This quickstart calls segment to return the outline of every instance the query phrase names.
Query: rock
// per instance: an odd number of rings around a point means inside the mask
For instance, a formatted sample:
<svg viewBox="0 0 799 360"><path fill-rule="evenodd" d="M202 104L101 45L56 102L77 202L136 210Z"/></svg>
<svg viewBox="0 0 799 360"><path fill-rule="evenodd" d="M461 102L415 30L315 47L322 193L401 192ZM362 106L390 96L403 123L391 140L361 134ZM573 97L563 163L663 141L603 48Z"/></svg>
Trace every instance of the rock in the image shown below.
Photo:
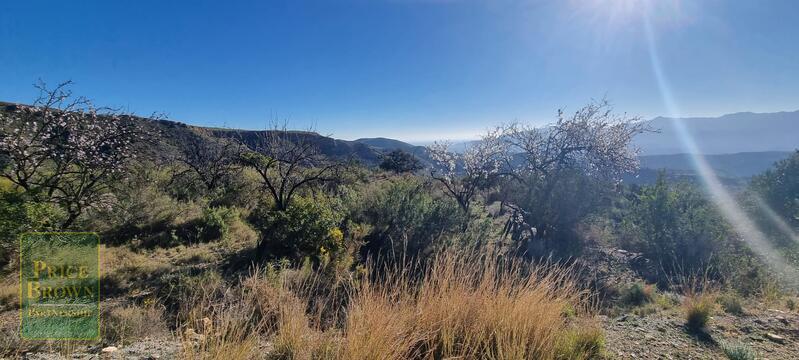
<svg viewBox="0 0 799 360"><path fill-rule="evenodd" d="M781 316L777 316L776 319L786 325L790 324L789 323L789 322L785 317Z"/></svg>
<svg viewBox="0 0 799 360"><path fill-rule="evenodd" d="M785 338L781 336L771 333L767 333L766 336L766 338L772 341L777 343L784 344L785 342Z"/></svg>
<svg viewBox="0 0 799 360"><path fill-rule="evenodd" d="M108 353L112 353L118 350L118 348L114 346L110 346L103 348L101 351L101 353L108 354Z"/></svg>

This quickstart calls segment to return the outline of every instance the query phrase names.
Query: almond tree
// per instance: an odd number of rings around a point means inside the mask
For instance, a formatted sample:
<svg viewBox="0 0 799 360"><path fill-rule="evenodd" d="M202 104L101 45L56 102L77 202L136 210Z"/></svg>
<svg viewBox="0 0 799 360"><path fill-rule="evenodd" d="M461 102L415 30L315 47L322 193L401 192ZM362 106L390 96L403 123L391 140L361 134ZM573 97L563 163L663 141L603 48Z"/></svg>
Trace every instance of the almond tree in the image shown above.
<svg viewBox="0 0 799 360"><path fill-rule="evenodd" d="M507 142L503 141L500 129L496 129L486 134L478 141L472 144L461 153L450 151L450 142L437 142L427 148L434 163L431 173L431 177L443 185L446 193L456 201L465 213L469 213L471 204L478 190L485 189L495 184L499 177L507 174L508 154Z"/></svg>
<svg viewBox="0 0 799 360"><path fill-rule="evenodd" d="M632 145L633 138L638 134L649 130L648 124L635 117L614 114L607 101L590 103L569 115L559 110L557 122L549 126L537 127L521 124L512 124L504 128L502 138L515 153L512 163L508 164L514 179L520 183L523 190L512 192L507 202L514 211L515 229L528 229L533 238L542 239L537 250L525 249L531 253L552 251L556 238L575 238L568 235L577 223L601 206L607 193L614 190L624 174L634 172L638 167L638 149ZM524 242L530 245L533 239L527 238ZM567 241L560 241L558 245L563 246Z"/></svg>
<svg viewBox="0 0 799 360"><path fill-rule="evenodd" d="M0 114L0 152L7 157L9 164L0 171L0 175L19 187L34 201L54 203L62 207L68 216L61 227L68 228L87 207L99 200L101 195L109 190L112 181L123 174L127 162L136 157L133 147L135 143L143 139L146 134L132 117L107 108L95 108L86 98L73 96L69 88L71 82L62 83L53 89L48 89L44 83L40 82L34 86L40 90L40 95L32 106L24 105L9 105Z"/></svg>

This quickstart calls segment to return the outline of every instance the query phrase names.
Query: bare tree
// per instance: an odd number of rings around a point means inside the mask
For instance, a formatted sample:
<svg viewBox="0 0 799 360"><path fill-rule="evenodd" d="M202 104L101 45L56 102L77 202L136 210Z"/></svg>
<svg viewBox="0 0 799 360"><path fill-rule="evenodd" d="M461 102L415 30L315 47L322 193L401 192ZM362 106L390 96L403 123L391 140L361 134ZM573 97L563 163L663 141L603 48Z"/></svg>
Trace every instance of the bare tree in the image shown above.
<svg viewBox="0 0 799 360"><path fill-rule="evenodd" d="M338 179L338 172L341 167L340 162L332 161L321 154L316 145L308 138L307 133L298 131L289 131L284 124L282 127L275 126L270 130L257 133L254 141L247 141L252 150L244 153L241 157L242 163L256 171L261 176L261 184L274 201L275 210L282 211L288 208L292 199L300 189L317 184L332 181Z"/></svg>
<svg viewBox="0 0 799 360"><path fill-rule="evenodd" d="M33 200L58 204L67 212L67 218L62 226L69 227L82 212L110 188L111 180L121 175L128 161L136 157L133 145L145 138L146 133L132 116L107 108L95 108L89 100L83 97L74 97L69 89L71 82L63 82L51 90L41 81L35 85L40 91L40 95L32 106L22 105L12 105L0 114L0 152L8 158L9 166L3 169L0 175L24 190Z"/></svg>
<svg viewBox="0 0 799 360"><path fill-rule="evenodd" d="M210 194L223 187L234 177L240 173L241 165L239 160L246 147L234 139L214 139L205 137L199 134L193 134L178 140L177 147L181 150L175 160L187 167L182 171L175 173L174 179L190 175L197 179Z"/></svg>
<svg viewBox="0 0 799 360"><path fill-rule="evenodd" d="M487 133L478 141L470 146L462 153L457 153L450 150L450 144L446 142L442 143L435 143L427 149L435 165L431 173L431 177L441 183L449 196L456 200L460 207L465 213L469 213L472 201L477 191L492 186L499 177L506 174L505 166L508 162L508 146L503 140L501 130L497 129Z"/></svg>

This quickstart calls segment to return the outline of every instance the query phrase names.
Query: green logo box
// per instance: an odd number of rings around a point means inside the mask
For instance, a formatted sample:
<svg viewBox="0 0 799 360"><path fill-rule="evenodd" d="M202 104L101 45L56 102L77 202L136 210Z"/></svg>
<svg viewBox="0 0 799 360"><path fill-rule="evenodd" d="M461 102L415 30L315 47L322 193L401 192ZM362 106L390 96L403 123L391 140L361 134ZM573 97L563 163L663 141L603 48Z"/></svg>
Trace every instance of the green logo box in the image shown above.
<svg viewBox="0 0 799 360"><path fill-rule="evenodd" d="M95 340L99 338L99 300L100 296L99 251L99 236L94 233L26 233L20 237L20 263L21 337L27 340Z"/></svg>

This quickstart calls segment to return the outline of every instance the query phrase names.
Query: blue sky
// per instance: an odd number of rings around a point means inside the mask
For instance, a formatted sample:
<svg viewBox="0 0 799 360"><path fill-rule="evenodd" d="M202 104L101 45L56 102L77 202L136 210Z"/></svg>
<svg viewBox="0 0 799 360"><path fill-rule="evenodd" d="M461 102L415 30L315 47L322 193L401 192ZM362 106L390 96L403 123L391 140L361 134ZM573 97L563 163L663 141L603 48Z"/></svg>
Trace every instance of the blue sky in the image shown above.
<svg viewBox="0 0 799 360"><path fill-rule="evenodd" d="M261 129L273 119L286 120L295 128L314 127L318 132L346 139L382 136L414 141L468 138L490 126L515 120L542 123L552 121L558 108L574 109L594 98L608 97L619 111L648 118L669 113L653 70L650 48L655 48L673 100L684 116L712 116L741 111L767 112L799 109L799 1L653 0L469 1L450 0L286 1L68 1L27 1L5 1L0 6L0 101L30 102L36 94L31 84L40 78L52 84L69 78L75 82L74 91L92 98L100 105L121 106L140 114L165 111L172 119L199 125Z"/></svg>

